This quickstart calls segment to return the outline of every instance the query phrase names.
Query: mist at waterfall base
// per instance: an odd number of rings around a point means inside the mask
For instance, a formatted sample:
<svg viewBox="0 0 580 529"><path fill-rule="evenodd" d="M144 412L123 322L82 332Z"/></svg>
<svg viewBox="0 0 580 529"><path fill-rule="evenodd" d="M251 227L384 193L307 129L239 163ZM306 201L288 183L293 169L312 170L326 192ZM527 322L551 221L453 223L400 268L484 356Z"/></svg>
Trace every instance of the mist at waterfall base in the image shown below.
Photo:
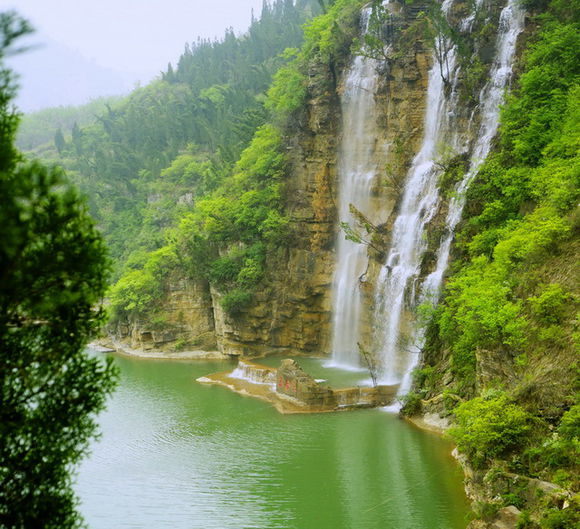
<svg viewBox="0 0 580 529"><path fill-rule="evenodd" d="M511 76L517 38L523 29L524 13L517 0L508 0L500 15L494 57L490 70L489 79L479 95L479 127L475 135L472 130L462 130L457 120L459 67L456 60L457 50L449 41L446 68L450 86L446 91L435 52L429 73L423 139L407 175L385 262L375 287L372 344L378 358L377 366L380 384L400 384L399 395L405 395L411 388L413 371L418 364L421 350L424 344L424 324L413 319L410 331L402 332L405 312L413 314L420 305L438 303L455 229L461 217L465 201L465 192L488 154L498 126L500 106ZM341 140L338 159L339 221L352 221L348 204L352 204L364 214L368 213L372 181L380 167L377 154L385 156L376 146L377 128L374 96L378 83L377 60L357 56L353 60L345 78L345 87L341 102L343 118ZM331 364L338 367L356 369L360 366L359 354L361 303L359 280L367 265L366 246L345 239L343 233L337 237L336 264L333 286L333 352ZM440 144L445 144L456 154L469 152L470 164L464 178L457 186L446 216L446 232L439 243L435 269L422 281L420 274L422 257L427 249L427 228L441 204L439 185L441 170L437 164ZM459 25L469 30L475 17L471 12ZM363 11L361 31L367 31L369 9ZM444 0L442 10L446 16L452 6L453 0ZM401 404L394 404L387 411L398 411ZM474 9L482 8L479 1Z"/></svg>
<svg viewBox="0 0 580 529"><path fill-rule="evenodd" d="M248 528L271 529L463 529L469 506L463 491L461 471L450 455L451 444L435 435L423 432L392 415L373 410L328 414L280 415L268 403L229 392L225 388L195 383L196 377L235 367L228 363L194 363L114 357L121 371L120 385L100 419L102 437L91 446L91 456L82 463L76 484L83 514L90 529L233 529Z"/></svg>

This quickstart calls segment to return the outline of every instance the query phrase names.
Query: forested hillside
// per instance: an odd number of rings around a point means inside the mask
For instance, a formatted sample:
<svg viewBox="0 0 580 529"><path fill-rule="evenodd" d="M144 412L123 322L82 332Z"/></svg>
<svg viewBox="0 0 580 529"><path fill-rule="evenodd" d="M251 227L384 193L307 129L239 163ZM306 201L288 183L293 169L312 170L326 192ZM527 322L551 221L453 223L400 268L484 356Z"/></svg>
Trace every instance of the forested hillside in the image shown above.
<svg viewBox="0 0 580 529"><path fill-rule="evenodd" d="M121 97L103 97L97 98L86 104L78 106L69 106L45 109L34 113L23 115L16 140L18 148L39 157L57 159L59 148L61 152L65 146L65 132L70 136L74 128L87 126L95 122L98 116L106 110L107 105L113 105L120 101Z"/></svg>
<svg viewBox="0 0 580 529"><path fill-rule="evenodd" d="M199 40L187 46L175 67L170 64L159 80L136 90L124 100L106 102L104 111L94 111L96 104L77 110L76 114L95 114L94 123L83 127L80 119L69 126L68 110L63 108L52 121L62 123L62 138L58 130L52 132L56 144L52 152L42 152L43 158L51 158L65 167L69 176L88 197L90 208L107 239L115 265L115 277L119 278L124 263L132 255L132 266L142 267L145 253L157 249L166 242L164 230L175 223L181 214L190 209L194 200L214 189L228 175L241 152L249 143L256 129L265 123L267 112L264 105L265 94L274 73L287 59L280 55L284 50L299 45L302 39L302 25L318 8L317 2L280 0L271 4L265 3L259 18L254 20L246 34L237 37L230 29L219 41ZM20 142L24 149L33 150L47 139L43 136L32 137L27 126L47 130L42 121L49 111L26 117Z"/></svg>

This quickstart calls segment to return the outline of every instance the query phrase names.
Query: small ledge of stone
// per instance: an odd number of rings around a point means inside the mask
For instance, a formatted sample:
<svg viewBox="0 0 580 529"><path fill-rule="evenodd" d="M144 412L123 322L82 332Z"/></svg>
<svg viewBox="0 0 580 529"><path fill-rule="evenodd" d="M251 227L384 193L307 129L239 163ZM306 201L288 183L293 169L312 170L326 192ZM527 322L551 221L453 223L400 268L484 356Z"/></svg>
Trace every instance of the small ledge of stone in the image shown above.
<svg viewBox="0 0 580 529"><path fill-rule="evenodd" d="M394 403L399 385L368 387L355 387L335 389L314 378L302 369L294 359L284 359L278 368L261 365L246 359L241 359L233 371L218 373L198 378L199 383L222 385L235 392L269 401L280 413L313 413L338 411L385 406Z"/></svg>
<svg viewBox="0 0 580 529"><path fill-rule="evenodd" d="M194 350L188 351L171 351L167 352L156 350L152 350L134 349L125 344L115 340L100 340L95 342L90 343L89 347L99 352L114 352L122 355L148 359L196 360L225 360L230 359L230 356L217 351Z"/></svg>

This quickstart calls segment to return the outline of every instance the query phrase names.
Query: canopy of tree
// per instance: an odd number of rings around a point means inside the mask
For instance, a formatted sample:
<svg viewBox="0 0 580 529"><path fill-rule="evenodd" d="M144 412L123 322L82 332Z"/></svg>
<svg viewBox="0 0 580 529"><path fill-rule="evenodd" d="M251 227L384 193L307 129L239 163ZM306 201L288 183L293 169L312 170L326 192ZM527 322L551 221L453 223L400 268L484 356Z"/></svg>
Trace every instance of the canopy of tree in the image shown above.
<svg viewBox="0 0 580 529"><path fill-rule="evenodd" d="M88 356L84 351L87 340L99 328L104 313L98 307L105 290L108 268L103 241L78 194L64 179L60 170L48 168L36 162L26 162L14 148L14 138L18 121L10 106L13 89L10 72L2 68L0 75L0 528L42 527L59 529L79 526L71 474L96 430L95 414L103 408L106 397L114 386L114 371L110 364ZM13 13L0 14L0 62L19 36L29 31L27 24Z"/></svg>

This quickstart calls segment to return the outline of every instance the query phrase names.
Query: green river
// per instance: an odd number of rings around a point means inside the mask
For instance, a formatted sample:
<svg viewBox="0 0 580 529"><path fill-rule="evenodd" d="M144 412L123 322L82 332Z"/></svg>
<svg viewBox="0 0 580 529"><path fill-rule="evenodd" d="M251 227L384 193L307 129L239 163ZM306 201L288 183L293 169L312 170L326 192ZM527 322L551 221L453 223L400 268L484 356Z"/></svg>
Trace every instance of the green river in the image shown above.
<svg viewBox="0 0 580 529"><path fill-rule="evenodd" d="M76 488L81 500L81 509L91 529L248 529L464 529L468 506L463 490L461 473L450 454L451 444L437 436L417 429L392 414L379 410L303 415L280 415L268 403L235 394L224 388L196 383L196 377L232 368L229 363L146 360L116 356L121 372L120 386L100 419L102 437L92 445L92 452L79 469ZM311 368L321 360L310 360Z"/></svg>

